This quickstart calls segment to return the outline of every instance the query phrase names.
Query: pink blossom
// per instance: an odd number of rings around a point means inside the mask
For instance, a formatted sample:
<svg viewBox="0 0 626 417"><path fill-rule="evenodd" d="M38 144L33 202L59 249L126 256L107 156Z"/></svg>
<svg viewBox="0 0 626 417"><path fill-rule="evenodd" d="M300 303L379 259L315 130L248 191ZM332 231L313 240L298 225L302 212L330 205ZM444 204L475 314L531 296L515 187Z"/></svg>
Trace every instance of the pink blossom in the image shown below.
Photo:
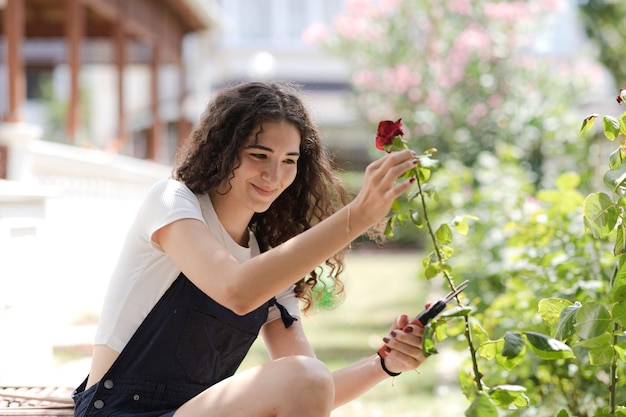
<svg viewBox="0 0 626 417"><path fill-rule="evenodd" d="M492 108L499 108L503 103L503 98L501 94L495 93L488 97L487 101L488 105Z"/></svg>
<svg viewBox="0 0 626 417"><path fill-rule="evenodd" d="M355 86L373 90L377 87L378 82L376 77L372 71L366 70L360 70L354 72L352 76L352 81Z"/></svg>
<svg viewBox="0 0 626 417"><path fill-rule="evenodd" d="M426 104L430 109L432 111L439 116L444 115L448 112L448 107L446 102L444 98L439 93L435 92L431 92L428 96L426 100Z"/></svg>
<svg viewBox="0 0 626 417"><path fill-rule="evenodd" d="M451 0L448 4L448 8L451 12L460 14L464 15L468 15L472 13L472 8L471 4L469 0Z"/></svg>
<svg viewBox="0 0 626 417"><path fill-rule="evenodd" d="M527 5L521 1L514 2L489 3L484 6L484 9L486 16L495 19L512 22L521 20L529 17Z"/></svg>
<svg viewBox="0 0 626 417"><path fill-rule="evenodd" d="M302 33L302 38L303 42L307 45L312 46L322 43L328 38L329 34L329 28L324 24L319 22L315 22L306 28Z"/></svg>

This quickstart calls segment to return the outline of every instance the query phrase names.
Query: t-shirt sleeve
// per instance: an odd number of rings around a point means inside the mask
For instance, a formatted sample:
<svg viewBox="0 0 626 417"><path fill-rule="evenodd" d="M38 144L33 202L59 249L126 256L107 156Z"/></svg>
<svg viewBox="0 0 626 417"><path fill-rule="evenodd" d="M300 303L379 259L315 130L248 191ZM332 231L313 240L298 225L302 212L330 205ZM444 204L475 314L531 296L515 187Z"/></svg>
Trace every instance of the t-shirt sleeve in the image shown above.
<svg viewBox="0 0 626 417"><path fill-rule="evenodd" d="M277 295L276 298L277 303L283 306L291 316L298 317L300 316L299 301L295 293L295 287L296 286L292 285ZM275 305L271 305L268 312L268 317L266 322L270 322L277 319L281 318L280 310Z"/></svg>
<svg viewBox="0 0 626 417"><path fill-rule="evenodd" d="M152 239L152 236L156 231L169 224L175 221L186 218L196 219L205 223L197 196L182 183L175 180L165 180L157 183L150 189L139 210L137 216L137 222L141 225L140 229L146 233L145 237L156 250L163 251Z"/></svg>

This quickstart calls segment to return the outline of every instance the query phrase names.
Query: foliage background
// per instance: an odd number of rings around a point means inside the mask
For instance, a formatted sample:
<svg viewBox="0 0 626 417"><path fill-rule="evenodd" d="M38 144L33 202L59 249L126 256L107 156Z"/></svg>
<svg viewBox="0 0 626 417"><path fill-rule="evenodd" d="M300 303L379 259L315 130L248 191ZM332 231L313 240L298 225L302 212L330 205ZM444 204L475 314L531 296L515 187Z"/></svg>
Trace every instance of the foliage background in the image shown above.
<svg viewBox="0 0 626 417"><path fill-rule="evenodd" d="M435 222L445 222L462 213L479 217L468 237L455 237L454 269L458 275L471 281L467 293L476 311L473 316L486 339L499 340L509 331L534 331L554 336L554 330L537 314L541 298L557 298L581 301L600 300L607 293L614 260L610 244L592 239L585 231L581 209L584 195L598 184L598 165L606 151L595 136L577 134L586 108L611 82L597 60L598 56L616 76L621 76L618 49L624 45L617 34L624 16L616 2L589 1L580 6L587 32L600 42L597 58L592 47L584 43L572 55L545 54L541 46L550 32L556 14L568 6L565 0L492 1L478 0L387 0L383 1L351 0L332 28L312 26L305 37L352 64L353 104L372 133L380 120L401 118L412 149L438 148L443 168L430 183L434 197L429 208ZM584 349L577 351L577 359L546 361L528 353L513 369L504 369L493 356L485 355L480 359L486 385L519 384L526 387L530 405L500 412L510 415L556 415L561 409L580 417L595 415L606 405L607 376L605 370L590 362ZM414 241L421 246L423 237L410 224L395 231L395 242Z"/></svg>

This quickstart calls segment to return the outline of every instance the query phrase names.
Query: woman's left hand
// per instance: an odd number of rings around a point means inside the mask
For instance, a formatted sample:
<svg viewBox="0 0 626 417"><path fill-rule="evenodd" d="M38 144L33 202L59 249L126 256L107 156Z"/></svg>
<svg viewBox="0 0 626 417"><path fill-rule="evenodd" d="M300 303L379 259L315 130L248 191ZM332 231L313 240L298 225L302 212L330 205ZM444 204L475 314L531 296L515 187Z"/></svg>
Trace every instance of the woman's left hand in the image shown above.
<svg viewBox="0 0 626 417"><path fill-rule="evenodd" d="M382 348L386 350L385 365L388 370L392 372L403 372L416 369L424 362L426 358L422 349L422 340L423 328L413 324L409 324L409 318L405 315L400 315L396 320L389 334L383 340L386 345Z"/></svg>

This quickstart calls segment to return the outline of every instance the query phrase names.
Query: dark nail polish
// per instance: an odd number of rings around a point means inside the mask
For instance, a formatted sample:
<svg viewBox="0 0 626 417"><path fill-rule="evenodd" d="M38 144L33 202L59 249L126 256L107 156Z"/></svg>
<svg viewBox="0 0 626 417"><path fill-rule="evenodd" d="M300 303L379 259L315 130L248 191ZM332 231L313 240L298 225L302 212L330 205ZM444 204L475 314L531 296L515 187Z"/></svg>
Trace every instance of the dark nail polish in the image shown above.
<svg viewBox="0 0 626 417"><path fill-rule="evenodd" d="M413 177L411 178L410 178L409 182L412 184L417 180Z"/></svg>
<svg viewBox="0 0 626 417"><path fill-rule="evenodd" d="M406 327L402 330L406 333L412 333L413 329L411 326L408 326Z"/></svg>
<svg viewBox="0 0 626 417"><path fill-rule="evenodd" d="M396 331L391 331L390 334L392 337L396 337L397 335Z"/></svg>
<svg viewBox="0 0 626 417"><path fill-rule="evenodd" d="M390 342L390 338L388 337L384 337L383 340L384 343L388 343Z"/></svg>

